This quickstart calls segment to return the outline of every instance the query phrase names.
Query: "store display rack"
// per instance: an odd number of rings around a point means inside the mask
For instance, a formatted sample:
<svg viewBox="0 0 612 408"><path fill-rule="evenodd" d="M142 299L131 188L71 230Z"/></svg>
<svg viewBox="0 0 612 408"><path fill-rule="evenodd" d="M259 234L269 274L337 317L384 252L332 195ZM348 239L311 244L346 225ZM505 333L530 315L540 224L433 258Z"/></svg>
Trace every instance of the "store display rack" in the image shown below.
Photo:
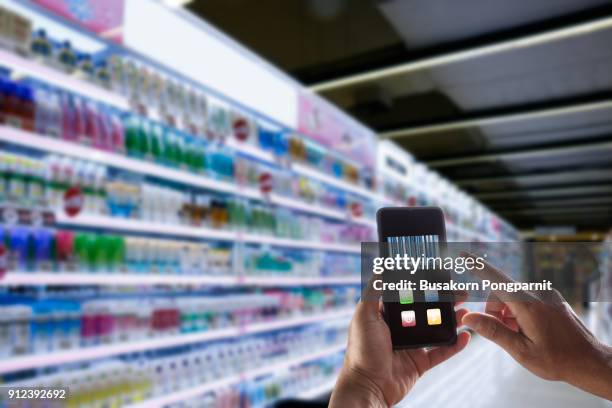
<svg viewBox="0 0 612 408"><path fill-rule="evenodd" d="M328 322L337 319L349 319L353 312L351 309L337 311L297 317L281 320L244 325L237 327L164 337L134 342L95 346L46 354L27 355L14 357L0 361L0 374L17 371L33 369L56 365L76 363L125 354L182 346L223 339L230 339L235 337L284 329L322 322Z"/></svg>
<svg viewBox="0 0 612 408"><path fill-rule="evenodd" d="M190 173L186 171L175 169L109 152L53 138L38 135L34 133L8 126L0 125L0 141L45 152L66 155L76 158L83 159L115 168L190 186L262 201L271 204L311 214L342 221L348 221L373 227L375 225L372 220L353 217L348 213L327 208L274 194L263 194L260 190L238 185L228 182ZM305 166L296 164L293 168L301 170L297 173L308 175L314 175L322 181L332 183L339 188L351 191L356 188L345 182L322 174ZM247 146L248 151L264 152L251 146ZM240 146L234 142L231 146Z"/></svg>
<svg viewBox="0 0 612 408"><path fill-rule="evenodd" d="M336 354L345 350L346 344L340 344L298 357L288 359L284 361L244 372L194 387L167 394L162 396L149 399L141 403L128 405L128 408L160 408L172 403L180 402L223 387L239 384L254 378L274 373L278 371L290 368L310 361L314 361L327 356ZM314 388L298 398L308 399L310 393L315 396L332 387L334 383L326 382Z"/></svg>
<svg viewBox="0 0 612 408"><path fill-rule="evenodd" d="M311 277L289 276L247 276L243 275L231 276L202 276L162 275L148 274L144 275L112 273L61 273L34 271L32 272L12 272L0 281L0 287L20 286L27 285L37 286L41 285L48 286L83 286L87 285L110 286L134 286L139 287L161 285L228 287L252 286L257 287L285 287L308 286L353 285L361 285L360 277L348 276Z"/></svg>

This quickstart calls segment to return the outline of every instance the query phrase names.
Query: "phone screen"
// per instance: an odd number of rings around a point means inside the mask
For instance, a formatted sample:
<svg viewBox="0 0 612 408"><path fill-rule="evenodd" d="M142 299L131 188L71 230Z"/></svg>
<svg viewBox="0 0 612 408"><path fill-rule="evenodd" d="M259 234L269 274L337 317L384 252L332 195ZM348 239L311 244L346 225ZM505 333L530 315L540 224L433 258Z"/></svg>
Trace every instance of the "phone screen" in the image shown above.
<svg viewBox="0 0 612 408"><path fill-rule="evenodd" d="M390 329L393 345L395 349L454 344L456 338L456 326L452 293L433 290L399 290L393 293L385 295L384 310L385 319ZM407 255L411 257L429 258L439 256L441 247L445 241L444 220L440 208L392 208L379 210L379 240L387 244L385 256ZM424 268L405 278L417 282L421 279L439 282L451 279L447 271Z"/></svg>

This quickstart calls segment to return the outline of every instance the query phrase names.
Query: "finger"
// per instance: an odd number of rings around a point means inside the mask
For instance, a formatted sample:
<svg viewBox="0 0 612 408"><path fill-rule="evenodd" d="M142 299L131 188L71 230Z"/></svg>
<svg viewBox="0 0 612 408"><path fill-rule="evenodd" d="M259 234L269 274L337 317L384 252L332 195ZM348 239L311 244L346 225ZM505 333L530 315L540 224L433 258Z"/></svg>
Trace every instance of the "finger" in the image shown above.
<svg viewBox="0 0 612 408"><path fill-rule="evenodd" d="M447 360L465 348L469 342L471 337L469 332L464 331L458 334L456 343L454 345L450 346L439 347L431 349L426 352L429 362L429 369L430 369L443 362Z"/></svg>
<svg viewBox="0 0 612 408"><path fill-rule="evenodd" d="M504 303L515 312L520 309L524 309L525 304L523 303L536 299L529 295L527 292L523 291L509 292L505 290L490 290L498 299ZM485 279L497 283L515 283L514 280L492 265L485 261L481 261L484 265L483 269L474 268L470 270L474 275L483 280ZM462 252L462 256L469 258L476 259L476 256L468 252Z"/></svg>
<svg viewBox="0 0 612 408"><path fill-rule="evenodd" d="M462 325L462 321L464 316L470 312L466 309L465 308L461 308L455 312L456 322L457 327L461 327Z"/></svg>
<svg viewBox="0 0 612 408"><path fill-rule="evenodd" d="M492 265L485 261L480 258L485 266L481 269L475 267L470 270L475 275L482 279L487 279L493 282L503 283L504 282L514 282L514 280ZM467 251L462 251L461 256L475 260L479 257Z"/></svg>
<svg viewBox="0 0 612 408"><path fill-rule="evenodd" d="M492 316L480 313L469 313L463 317L463 324L469 327L477 333L482 336L497 344L513 356L517 355L525 344L525 337L521 334L513 331L507 327L498 319Z"/></svg>
<svg viewBox="0 0 612 408"><path fill-rule="evenodd" d="M362 288L362 297L356 308L355 315L356 318L364 318L370 320L380 318L380 298L381 292L375 289L373 282L377 278L373 276L365 287Z"/></svg>
<svg viewBox="0 0 612 408"><path fill-rule="evenodd" d="M504 317L502 320L503 323L514 332L518 332L520 331L520 327L518 323L515 318L512 318Z"/></svg>
<svg viewBox="0 0 612 408"><path fill-rule="evenodd" d="M485 313L492 315L500 319L503 317L503 311L507 308L506 305L497 298L494 293L489 293L485 307Z"/></svg>

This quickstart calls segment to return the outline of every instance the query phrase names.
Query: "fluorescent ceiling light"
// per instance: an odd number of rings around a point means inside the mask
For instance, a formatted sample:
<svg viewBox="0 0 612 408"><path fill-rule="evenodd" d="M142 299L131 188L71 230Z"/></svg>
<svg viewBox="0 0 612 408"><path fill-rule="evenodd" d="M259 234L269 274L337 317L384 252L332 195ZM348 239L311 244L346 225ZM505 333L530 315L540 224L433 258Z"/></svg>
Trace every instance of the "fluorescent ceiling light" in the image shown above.
<svg viewBox="0 0 612 408"><path fill-rule="evenodd" d="M612 142L598 142L573 146L546 148L506 153L488 154L464 157L453 159L446 159L430 161L426 162L427 166L433 168L462 165L467 164L487 162L500 162L514 160L536 159L542 156L550 157L555 155L570 154L582 152L586 152L596 150L605 150L612 149Z"/></svg>
<svg viewBox="0 0 612 408"><path fill-rule="evenodd" d="M515 182L519 184L531 184L535 183L565 182L570 179L578 179L582 180L587 179L604 179L612 177L612 170L607 170L597 169L595 170L583 170L561 171L556 171L544 173L526 174L516 174L505 176L478 178L474 178L454 180L455 185L463 186L509 182Z"/></svg>
<svg viewBox="0 0 612 408"><path fill-rule="evenodd" d="M483 126L536 119L547 117L558 116L596 110L612 108L612 100L583 103L567 106L550 108L546 108L538 110L478 118L453 121L442 123L422 126L410 127L380 132L379 135L382 138L396 138L453 130L469 128L477 126Z"/></svg>
<svg viewBox="0 0 612 408"><path fill-rule="evenodd" d="M530 191L522 190L505 191L488 193L478 193L473 195L479 200L502 199L515 199L516 197L537 198L553 197L572 196L583 196L589 194L600 194L612 192L612 186L602 185L604 186L588 186L570 187L550 189L539 189Z"/></svg>
<svg viewBox="0 0 612 408"><path fill-rule="evenodd" d="M533 46L545 43L587 34L597 31L612 28L612 16L572 25L558 29L554 29L513 39L430 57L407 62L326 81L310 86L311 90L319 92L348 86L415 71L489 55Z"/></svg>
<svg viewBox="0 0 612 408"><path fill-rule="evenodd" d="M162 0L163 3L169 7L176 8L183 7L193 2L193 0Z"/></svg>
<svg viewBox="0 0 612 408"><path fill-rule="evenodd" d="M517 210L499 211L505 215L529 215L552 214L570 214L587 212L588 213L605 213L609 212L610 208L609 206L578 206L580 207L562 208L547 208L531 209Z"/></svg>

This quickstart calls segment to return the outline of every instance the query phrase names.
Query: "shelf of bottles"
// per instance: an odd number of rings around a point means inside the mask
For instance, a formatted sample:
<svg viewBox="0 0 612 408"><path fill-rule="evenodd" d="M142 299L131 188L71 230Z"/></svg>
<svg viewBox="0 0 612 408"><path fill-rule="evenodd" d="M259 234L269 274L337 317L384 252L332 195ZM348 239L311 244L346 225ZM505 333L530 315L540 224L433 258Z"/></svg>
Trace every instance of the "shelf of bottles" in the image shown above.
<svg viewBox="0 0 612 408"><path fill-rule="evenodd" d="M359 293L359 242L373 239L373 179L363 177L355 163L252 111L248 112L175 74L160 64L152 65L114 44L98 55L88 55L8 8L0 8L2 20L11 24L0 27L0 230L0 382L28 386L62 386L71 389L65 406L164 406L201 401L247 401L255 407L331 382L341 363L348 322Z"/></svg>
<svg viewBox="0 0 612 408"><path fill-rule="evenodd" d="M488 249L488 260L516 279L525 279L525 259L522 247L518 244L521 240L519 233L514 227L476 200L460 190L450 182L415 159L407 152L392 142L387 140L380 143L377 151L378 155L379 201L386 205L397 206L440 206L444 211L448 242L467 243L485 243L480 247ZM481 308L482 304L475 304L470 307L475 310Z"/></svg>
<svg viewBox="0 0 612 408"><path fill-rule="evenodd" d="M452 183L413 158L409 153L390 141L384 141L379 144L378 155L379 201L387 205L410 206L440 206L444 211L446 220L447 236L448 241L461 242L515 242L520 241L519 233L514 227L473 198L460 190Z"/></svg>

